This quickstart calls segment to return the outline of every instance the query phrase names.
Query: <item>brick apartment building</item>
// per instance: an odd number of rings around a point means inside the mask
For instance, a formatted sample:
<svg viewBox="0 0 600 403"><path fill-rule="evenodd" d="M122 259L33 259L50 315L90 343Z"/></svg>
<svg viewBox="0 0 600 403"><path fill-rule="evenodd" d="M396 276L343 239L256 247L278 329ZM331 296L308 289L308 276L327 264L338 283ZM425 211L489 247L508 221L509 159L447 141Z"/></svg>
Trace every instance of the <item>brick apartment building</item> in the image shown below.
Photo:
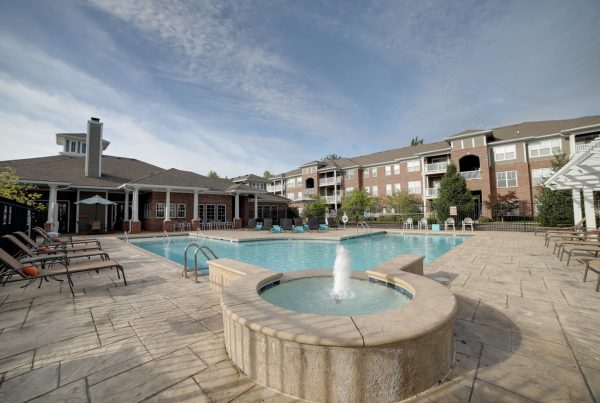
<svg viewBox="0 0 600 403"><path fill-rule="evenodd" d="M293 200L292 205L301 209L312 194L321 194L332 210L337 210L345 193L361 188L382 200L381 206L385 205L383 198L398 191L405 191L420 197L425 207L430 209L431 203L437 196L441 179L449 163L453 163L466 181L469 189L480 205L491 195L502 195L514 190L518 199L530 205L535 199L536 186L550 175L553 156L558 153L574 154L600 135L600 116L588 116L574 119L527 122L485 130L467 130L445 138L438 142L383 151L360 156L329 161L311 161L293 170L271 177L266 190ZM523 216L532 212L522 211Z"/></svg>

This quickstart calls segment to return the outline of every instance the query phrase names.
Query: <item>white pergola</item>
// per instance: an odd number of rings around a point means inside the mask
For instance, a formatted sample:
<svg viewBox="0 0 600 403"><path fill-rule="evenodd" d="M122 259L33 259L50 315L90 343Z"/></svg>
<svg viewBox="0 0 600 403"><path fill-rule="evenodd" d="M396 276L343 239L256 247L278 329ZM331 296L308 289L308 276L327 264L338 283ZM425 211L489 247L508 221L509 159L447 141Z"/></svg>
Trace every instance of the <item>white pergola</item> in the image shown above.
<svg viewBox="0 0 600 403"><path fill-rule="evenodd" d="M581 191L583 194L584 210L587 228L597 228L596 216L595 216L593 192L600 191L600 137L598 137L586 147L572 156L571 160L549 178L544 184L554 190L573 190L573 203L575 219L576 222L581 219Z"/></svg>

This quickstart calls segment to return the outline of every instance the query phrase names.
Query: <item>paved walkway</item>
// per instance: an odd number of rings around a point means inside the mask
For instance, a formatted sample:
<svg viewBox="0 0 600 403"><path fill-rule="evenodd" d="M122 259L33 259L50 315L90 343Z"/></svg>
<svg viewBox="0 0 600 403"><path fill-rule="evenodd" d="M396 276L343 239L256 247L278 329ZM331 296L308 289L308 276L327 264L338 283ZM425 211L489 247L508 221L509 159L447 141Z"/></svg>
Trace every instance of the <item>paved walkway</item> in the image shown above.
<svg viewBox="0 0 600 403"><path fill-rule="evenodd" d="M287 401L292 400L255 384L237 371L228 360L223 343L222 320L218 293L210 289L206 281L196 284L180 275L181 267L114 238L102 239L103 248L124 265L129 285L125 288L114 271L74 276L76 299L71 298L68 288L55 282L25 289L12 285L0 289L0 402L45 401L98 402L102 401L219 402ZM455 327L457 364L448 381L412 399L416 401L471 402L494 401L600 401L600 293L594 293L595 275L582 284L583 266L577 262L568 267L560 263L543 244L543 237L518 233L476 233L473 237L425 268L426 275L448 285L457 296L459 304ZM251 232L221 232L226 237L256 236Z"/></svg>

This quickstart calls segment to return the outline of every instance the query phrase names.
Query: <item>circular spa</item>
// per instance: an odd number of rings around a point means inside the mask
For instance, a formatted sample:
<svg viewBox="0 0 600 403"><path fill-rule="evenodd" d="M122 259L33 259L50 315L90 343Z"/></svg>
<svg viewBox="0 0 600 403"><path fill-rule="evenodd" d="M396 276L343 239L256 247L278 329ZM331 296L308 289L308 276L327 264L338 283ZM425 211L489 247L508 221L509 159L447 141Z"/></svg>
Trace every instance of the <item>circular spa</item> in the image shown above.
<svg viewBox="0 0 600 403"><path fill-rule="evenodd" d="M344 280L332 276L332 270L313 270L288 273L281 273L253 266L255 270L230 282L223 290L222 299L224 321L225 343L229 357L240 370L258 383L280 392L311 401L349 402L354 401L393 401L405 399L427 389L442 380L451 370L454 358L453 337L453 320L456 308L455 296L443 286L425 277L397 270L357 272L349 272ZM369 295L366 302L345 304L364 289ZM323 293L330 295L333 302L320 300Z"/></svg>

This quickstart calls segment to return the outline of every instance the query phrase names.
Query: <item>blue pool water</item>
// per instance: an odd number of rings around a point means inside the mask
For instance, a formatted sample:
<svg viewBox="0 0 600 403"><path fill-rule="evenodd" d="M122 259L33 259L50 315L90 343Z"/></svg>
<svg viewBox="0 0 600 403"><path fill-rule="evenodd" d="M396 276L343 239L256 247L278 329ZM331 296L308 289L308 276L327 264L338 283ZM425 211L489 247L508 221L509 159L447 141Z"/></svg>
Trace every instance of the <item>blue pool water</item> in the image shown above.
<svg viewBox="0 0 600 403"><path fill-rule="evenodd" d="M164 243L162 239L136 241L131 239L131 243L183 265L185 247L193 242L210 247L219 258L230 258L277 271L286 272L301 270L332 268L335 259L336 247L340 242L334 241L286 240L235 242L188 237L183 238L173 237L170 243ZM424 265L428 264L462 242L467 238L458 236L381 234L369 236L342 240L341 244L345 246L350 254L352 269L362 271L369 269L383 262L403 254L425 255ZM198 253L198 267L207 268L207 263L202 255ZM188 255L188 267L193 267L193 248Z"/></svg>

